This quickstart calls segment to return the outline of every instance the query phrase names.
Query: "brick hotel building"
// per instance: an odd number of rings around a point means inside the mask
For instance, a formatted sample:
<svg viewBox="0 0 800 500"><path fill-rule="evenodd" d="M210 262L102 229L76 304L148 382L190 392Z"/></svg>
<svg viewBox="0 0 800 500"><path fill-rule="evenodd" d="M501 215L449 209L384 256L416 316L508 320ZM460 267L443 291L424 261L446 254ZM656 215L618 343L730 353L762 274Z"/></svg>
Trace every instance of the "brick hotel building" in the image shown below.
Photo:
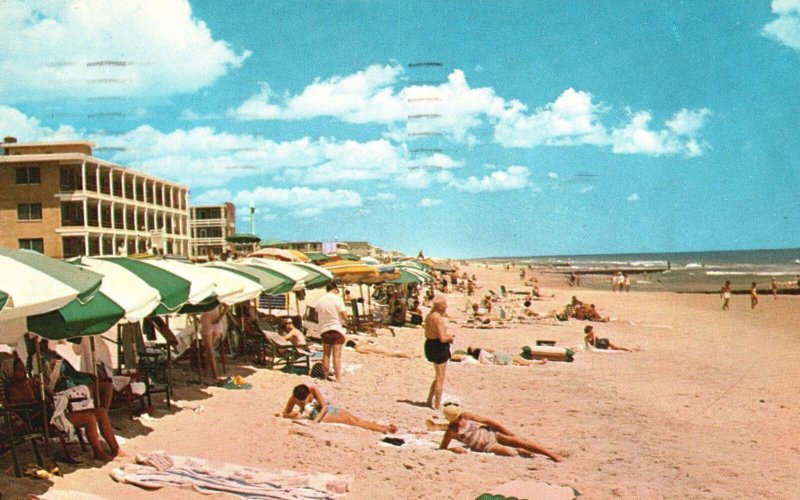
<svg viewBox="0 0 800 500"><path fill-rule="evenodd" d="M66 258L82 255L131 255L152 250L158 253L190 256L188 190L186 186L131 170L92 156L93 143L82 141L19 143L12 137L6 137L0 147L0 247L33 249L53 258Z"/></svg>

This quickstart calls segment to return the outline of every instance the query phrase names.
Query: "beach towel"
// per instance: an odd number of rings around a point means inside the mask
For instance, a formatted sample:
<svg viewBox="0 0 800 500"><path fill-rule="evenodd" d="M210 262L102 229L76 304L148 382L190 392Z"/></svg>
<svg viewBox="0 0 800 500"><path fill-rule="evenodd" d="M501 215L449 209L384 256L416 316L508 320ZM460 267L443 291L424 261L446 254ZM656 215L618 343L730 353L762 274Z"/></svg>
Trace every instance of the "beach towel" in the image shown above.
<svg viewBox="0 0 800 500"><path fill-rule="evenodd" d="M200 458L169 455L163 452L156 452L148 454L137 454L136 463L126 464L112 470L110 474L115 481L131 484L148 489L157 489L168 486L192 490L203 494L218 493L227 493L249 499L315 499L338 498L348 491L350 479L325 473L319 474L307 474L290 471L267 471L229 463L216 463Z"/></svg>

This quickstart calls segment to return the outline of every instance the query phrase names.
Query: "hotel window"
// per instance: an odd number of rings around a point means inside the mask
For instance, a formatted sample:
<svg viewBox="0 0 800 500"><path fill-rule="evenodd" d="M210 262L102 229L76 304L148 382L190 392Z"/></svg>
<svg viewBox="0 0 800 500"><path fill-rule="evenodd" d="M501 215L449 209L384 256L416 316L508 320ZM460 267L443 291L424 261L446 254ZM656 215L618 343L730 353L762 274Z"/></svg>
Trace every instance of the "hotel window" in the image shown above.
<svg viewBox="0 0 800 500"><path fill-rule="evenodd" d="M16 184L41 184L40 171L40 167L16 167Z"/></svg>
<svg viewBox="0 0 800 500"><path fill-rule="evenodd" d="M43 239L19 239L19 248L24 249L36 251L40 253L44 253Z"/></svg>
<svg viewBox="0 0 800 500"><path fill-rule="evenodd" d="M19 221L34 220L42 220L42 205L38 203L34 204L17 204L17 218Z"/></svg>

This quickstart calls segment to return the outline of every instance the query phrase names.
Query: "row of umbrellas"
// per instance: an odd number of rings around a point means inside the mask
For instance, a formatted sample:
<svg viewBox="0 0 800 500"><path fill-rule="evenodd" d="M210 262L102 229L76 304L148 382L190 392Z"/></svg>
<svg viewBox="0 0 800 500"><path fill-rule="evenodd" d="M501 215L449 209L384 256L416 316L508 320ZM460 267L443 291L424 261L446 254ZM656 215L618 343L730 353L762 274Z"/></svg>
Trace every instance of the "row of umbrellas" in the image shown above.
<svg viewBox="0 0 800 500"><path fill-rule="evenodd" d="M345 284L417 284L430 281L427 264L417 261L403 261L393 266L377 266L358 261L343 260L316 265L309 262L287 262L256 257L250 257L233 262L216 261L200 265L171 260L151 259L138 260L121 257L79 257L66 262L49 258L32 251L0 249L0 342L13 343L27 330L51 339L58 339L103 333L119 322L136 322L148 316L203 312L216 307L219 303L233 304L250 300L263 293L278 294L321 287L335 278Z"/></svg>
<svg viewBox="0 0 800 500"><path fill-rule="evenodd" d="M198 265L178 261L153 259L140 260L117 257L96 258L80 257L67 262L49 258L31 251L0 249L0 342L13 343L27 330L51 339L98 334L106 331L118 322L136 322L147 316L208 311L220 303L233 304L257 298L261 293L278 294L323 286L335 277L332 273L310 263L289 263L253 258L234 263L220 262Z"/></svg>

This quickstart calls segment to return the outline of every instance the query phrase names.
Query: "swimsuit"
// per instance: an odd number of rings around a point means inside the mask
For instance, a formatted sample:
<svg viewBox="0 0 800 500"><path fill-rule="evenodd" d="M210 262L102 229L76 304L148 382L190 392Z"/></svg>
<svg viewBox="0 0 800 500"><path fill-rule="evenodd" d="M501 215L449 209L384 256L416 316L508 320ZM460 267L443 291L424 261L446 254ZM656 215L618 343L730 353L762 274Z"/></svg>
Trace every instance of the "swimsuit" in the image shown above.
<svg viewBox="0 0 800 500"><path fill-rule="evenodd" d="M309 416L310 420L314 420L321 410L321 408L318 403L314 403L310 411ZM338 414L339 409L331 404L326 404L326 414L334 415Z"/></svg>
<svg viewBox="0 0 800 500"><path fill-rule="evenodd" d="M426 338L424 346L425 355L427 360L435 364L439 364L446 363L450 358L450 344L441 342L437 339L428 339Z"/></svg>
<svg viewBox="0 0 800 500"><path fill-rule="evenodd" d="M463 426L456 435L456 439L461 442L473 451L482 452L489 452L491 447L497 443L495 432L491 430L487 427L470 420L466 420Z"/></svg>

